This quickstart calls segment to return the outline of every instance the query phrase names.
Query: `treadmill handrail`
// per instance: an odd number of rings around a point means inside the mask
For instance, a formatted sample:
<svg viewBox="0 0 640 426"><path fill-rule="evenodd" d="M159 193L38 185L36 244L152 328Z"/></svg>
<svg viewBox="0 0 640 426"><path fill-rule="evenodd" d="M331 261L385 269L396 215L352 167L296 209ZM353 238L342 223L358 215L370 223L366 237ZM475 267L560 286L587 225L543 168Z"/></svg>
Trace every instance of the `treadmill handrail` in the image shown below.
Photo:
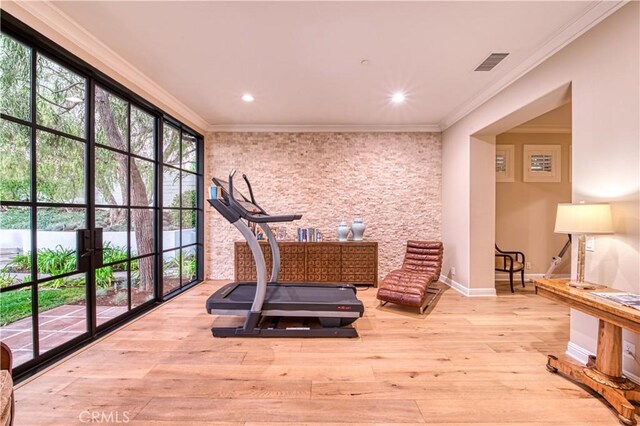
<svg viewBox="0 0 640 426"><path fill-rule="evenodd" d="M251 185L249 180L245 173L244 175L243 173L243 178L246 184L249 191L250 199L252 204L256 206L262 213L266 214L266 211L260 206L259 206L255 200Z"/></svg>
<svg viewBox="0 0 640 426"><path fill-rule="evenodd" d="M250 210L244 207L243 203L249 203L257 209L259 214L263 214L268 217L268 214L260 206L256 204L251 185L247 177L243 173L243 177L250 191L251 200L249 200L242 194L234 190L232 197L231 192L231 187L233 184L233 170L229 182L224 183L215 177L212 179L215 184L223 188L226 202L222 200L210 200L210 203L230 222L238 226L235 222L241 218L252 219L246 216L250 214ZM272 231L268 223L261 220L258 224L263 230L271 247L272 257L272 273L270 278L270 282L277 282L279 274L280 264L280 253L278 244ZM235 199L236 192L243 199L239 201ZM259 261L255 263L258 269Z"/></svg>
<svg viewBox="0 0 640 426"><path fill-rule="evenodd" d="M234 169L230 172L228 184L229 185L228 192L229 192L228 197L229 206L241 215L243 218L255 223L290 222L303 218L301 214L281 215L269 215L263 208L256 204L251 186L247 177L243 175L244 179L248 186L250 193L251 199L250 203L256 207L261 213L251 213L236 200L234 193L233 177L235 174L236 170ZM246 203L250 201L245 198Z"/></svg>

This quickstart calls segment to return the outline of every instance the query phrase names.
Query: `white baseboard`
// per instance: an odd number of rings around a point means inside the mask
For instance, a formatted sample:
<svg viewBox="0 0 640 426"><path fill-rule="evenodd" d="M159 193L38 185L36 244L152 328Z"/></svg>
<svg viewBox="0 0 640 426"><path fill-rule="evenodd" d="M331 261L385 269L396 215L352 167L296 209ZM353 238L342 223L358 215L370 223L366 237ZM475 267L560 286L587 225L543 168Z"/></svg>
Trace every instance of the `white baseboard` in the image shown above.
<svg viewBox="0 0 640 426"><path fill-rule="evenodd" d="M530 274L525 274L525 283L536 279L544 278L544 273L532 273ZM499 273L495 275L495 281L500 282L509 282L509 275L506 273ZM570 274L552 274L551 278L556 279L570 279ZM514 283L520 281L520 277L518 273L514 273Z"/></svg>
<svg viewBox="0 0 640 426"><path fill-rule="evenodd" d="M496 297L496 292L495 287L485 288L470 288L466 287L452 279L449 278L443 275L440 275L440 281L446 284L461 294L467 297Z"/></svg>
<svg viewBox="0 0 640 426"><path fill-rule="evenodd" d="M596 355L580 346L570 341L567 345L566 355L570 357L583 364L586 364L590 355Z"/></svg>
<svg viewBox="0 0 640 426"><path fill-rule="evenodd" d="M568 342L567 348L566 355L570 357L583 364L586 364L590 355L596 355L578 345L572 342ZM628 378L637 383L640 383L640 377L630 372L623 370L623 374Z"/></svg>

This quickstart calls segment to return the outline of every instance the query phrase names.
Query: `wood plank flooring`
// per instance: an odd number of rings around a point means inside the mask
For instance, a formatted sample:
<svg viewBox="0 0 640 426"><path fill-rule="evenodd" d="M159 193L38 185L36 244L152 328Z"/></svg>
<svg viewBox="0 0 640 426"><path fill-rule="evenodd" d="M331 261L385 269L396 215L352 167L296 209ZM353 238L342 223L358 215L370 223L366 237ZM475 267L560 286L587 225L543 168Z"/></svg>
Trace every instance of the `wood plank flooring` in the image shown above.
<svg viewBox="0 0 640 426"><path fill-rule="evenodd" d="M207 281L21 385L16 390L17 425L63 425L109 423L140 425L243 425L247 426L352 424L509 425L617 425L616 415L599 399L577 385L545 370L546 354L565 352L569 328L569 310L533 294L532 285L514 295L500 290L498 298L466 298L448 288L426 317L392 308L377 308L374 288L358 292L366 307L365 317L357 321L358 339L214 339L209 331L213 323L242 322L237 318L208 316L204 308L205 299L223 283Z"/></svg>

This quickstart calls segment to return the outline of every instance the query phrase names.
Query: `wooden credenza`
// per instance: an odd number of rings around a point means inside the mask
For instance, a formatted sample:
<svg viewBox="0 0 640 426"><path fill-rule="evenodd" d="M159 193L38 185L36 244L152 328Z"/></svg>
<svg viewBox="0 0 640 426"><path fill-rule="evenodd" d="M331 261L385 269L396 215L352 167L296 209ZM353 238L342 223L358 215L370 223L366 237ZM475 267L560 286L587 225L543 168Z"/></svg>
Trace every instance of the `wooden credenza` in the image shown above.
<svg viewBox="0 0 640 426"><path fill-rule="evenodd" d="M377 287L378 275L378 242L300 242L286 241L278 243L281 257L279 278L279 282L328 282L373 285ZM234 248L235 270L235 281L256 281L256 275L255 264L250 250L247 244L243 242L236 242ZM272 273L272 259L270 245L266 242L261 242L260 246L264 255L267 268L267 278Z"/></svg>

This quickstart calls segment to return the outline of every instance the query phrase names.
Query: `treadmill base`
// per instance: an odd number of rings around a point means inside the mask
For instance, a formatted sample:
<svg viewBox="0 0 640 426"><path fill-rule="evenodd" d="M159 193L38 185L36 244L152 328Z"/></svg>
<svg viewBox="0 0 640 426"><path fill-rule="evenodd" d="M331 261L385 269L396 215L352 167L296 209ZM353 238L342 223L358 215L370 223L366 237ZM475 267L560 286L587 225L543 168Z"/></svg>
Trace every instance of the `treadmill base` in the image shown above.
<svg viewBox="0 0 640 426"><path fill-rule="evenodd" d="M255 328L251 331L247 331L242 327L215 327L211 329L214 337L279 337L302 338L326 338L330 337L349 338L354 338L359 336L355 328L349 327L332 328L334 327L322 328Z"/></svg>

